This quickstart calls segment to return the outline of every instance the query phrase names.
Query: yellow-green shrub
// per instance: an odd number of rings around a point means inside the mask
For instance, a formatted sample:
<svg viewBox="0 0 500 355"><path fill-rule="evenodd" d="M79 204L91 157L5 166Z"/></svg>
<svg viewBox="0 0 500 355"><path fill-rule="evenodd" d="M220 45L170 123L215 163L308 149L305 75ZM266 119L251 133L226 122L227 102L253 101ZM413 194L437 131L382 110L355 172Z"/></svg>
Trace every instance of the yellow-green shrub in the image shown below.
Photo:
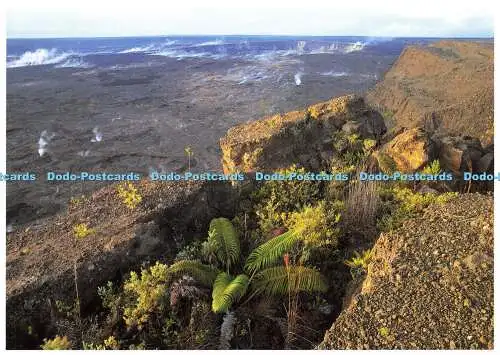
<svg viewBox="0 0 500 355"><path fill-rule="evenodd" d="M408 188L394 187L393 192L395 199L401 203L400 207L407 212L410 213L418 212L429 206L430 204L435 203L441 204L446 202L458 195L457 193L446 193L442 194L424 193L415 192Z"/></svg>
<svg viewBox="0 0 500 355"><path fill-rule="evenodd" d="M344 262L351 268L351 275L353 279L357 276L367 271L370 262L373 255L373 250L369 249L360 253L355 250L354 255L350 260Z"/></svg>
<svg viewBox="0 0 500 355"><path fill-rule="evenodd" d="M389 328L385 327L380 327L378 331L379 333L382 337L386 337L388 336L390 332Z"/></svg>
<svg viewBox="0 0 500 355"><path fill-rule="evenodd" d="M119 342L118 342L114 336L111 336L104 340L104 344L99 344L89 343L83 342L83 350L119 350L120 348Z"/></svg>
<svg viewBox="0 0 500 355"><path fill-rule="evenodd" d="M358 134L352 133L354 134L349 134L347 137L347 139L351 145L353 145L357 143L358 143L360 136Z"/></svg>
<svg viewBox="0 0 500 355"><path fill-rule="evenodd" d="M130 278L124 284L124 291L134 302L124 307L124 319L127 326L130 327L136 326L139 330L148 320L150 315L155 312L162 311L167 303L166 293L167 293L168 270L168 266L159 262L147 269L143 269L140 276L135 272L130 272Z"/></svg>
<svg viewBox="0 0 500 355"><path fill-rule="evenodd" d="M392 201L387 202L385 207L389 206L388 210L379 220L377 224L380 230L387 231L398 228L402 224L404 220L412 217L434 203L440 204L445 203L456 197L459 194L455 192L450 192L441 194L425 193L414 192L412 189L396 186L394 187L384 189L381 193L386 198L392 198Z"/></svg>
<svg viewBox="0 0 500 355"><path fill-rule="evenodd" d="M376 140L372 139L364 139L363 142L363 146L365 151L370 151L376 146L377 142Z"/></svg>
<svg viewBox="0 0 500 355"><path fill-rule="evenodd" d="M53 339L44 339L44 344L40 347L44 350L67 350L71 349L72 345L71 343L66 336L60 337L62 336L57 336Z"/></svg>
<svg viewBox="0 0 500 355"><path fill-rule="evenodd" d="M90 235L95 233L94 229L90 228L89 229L85 223L80 223L82 224L78 224L73 227L73 230L76 238L81 239L82 239Z"/></svg>
<svg viewBox="0 0 500 355"><path fill-rule="evenodd" d="M133 184L129 182L125 182L117 186L117 192L122 201L128 208L132 210L136 208L138 204L142 201L142 196L138 192L136 188Z"/></svg>
<svg viewBox="0 0 500 355"><path fill-rule="evenodd" d="M308 206L304 207L301 211L289 213L286 222L288 229L293 230L300 235L306 247L320 247L328 245L336 247L338 243L338 238L340 234L340 230L334 226L340 221L341 216L340 211L342 207L340 202L336 207L331 206L328 212L325 206L325 202L323 200L314 207Z"/></svg>
<svg viewBox="0 0 500 355"><path fill-rule="evenodd" d="M434 160L422 170L422 173L425 174L437 175L441 173L441 169L440 165L439 160Z"/></svg>
<svg viewBox="0 0 500 355"><path fill-rule="evenodd" d="M314 205L320 197L321 189L321 181L309 181L287 180L281 181L271 180L264 183L252 196L255 206L255 211L261 232L267 234L272 230L276 228L283 227L288 213L301 210L305 205ZM291 167L276 171L286 176L289 173L295 172L299 174L306 174L305 168L297 168L294 164Z"/></svg>
<svg viewBox="0 0 500 355"><path fill-rule="evenodd" d="M320 111L317 107L313 106L311 106L307 109L307 113L306 114L311 118L316 119L320 116L321 112Z"/></svg>

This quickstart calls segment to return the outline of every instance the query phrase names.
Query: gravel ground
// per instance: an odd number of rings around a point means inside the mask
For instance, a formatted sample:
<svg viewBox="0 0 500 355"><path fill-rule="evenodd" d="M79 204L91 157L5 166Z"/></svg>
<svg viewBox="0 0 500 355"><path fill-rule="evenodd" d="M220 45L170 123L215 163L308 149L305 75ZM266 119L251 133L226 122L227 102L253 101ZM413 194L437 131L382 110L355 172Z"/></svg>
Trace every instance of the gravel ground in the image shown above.
<svg viewBox="0 0 500 355"><path fill-rule="evenodd" d="M398 231L381 235L375 245L374 256L361 290L339 317L327 333L319 348L324 349L493 349L493 197L476 194L465 194L444 205L435 205L428 208L422 217L409 220Z"/></svg>

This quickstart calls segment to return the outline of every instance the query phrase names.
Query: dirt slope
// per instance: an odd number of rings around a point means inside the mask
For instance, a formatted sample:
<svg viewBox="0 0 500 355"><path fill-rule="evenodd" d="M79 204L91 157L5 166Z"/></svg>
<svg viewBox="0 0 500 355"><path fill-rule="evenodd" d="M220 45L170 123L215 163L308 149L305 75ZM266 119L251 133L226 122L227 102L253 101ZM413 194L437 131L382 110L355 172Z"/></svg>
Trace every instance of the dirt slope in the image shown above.
<svg viewBox="0 0 500 355"><path fill-rule="evenodd" d="M484 145L492 143L493 125L493 43L484 43L460 41L440 41L426 47L418 46L407 47L379 84L367 94L368 101L383 110L396 127L413 127L419 125L431 129L456 134L462 133L480 138Z"/></svg>
<svg viewBox="0 0 500 355"><path fill-rule="evenodd" d="M83 309L96 298L97 287L118 277L151 258L166 260L173 257L181 245L203 235L211 219L218 216L232 215L234 206L230 184L215 182L155 182L141 181L135 186L143 201L133 210L124 205L117 194L115 185L110 185L77 202L72 202L66 211L38 224L32 224L23 230L8 235L7 244L6 284L7 306L7 348L28 347L28 326L42 339L51 329L51 309L57 300L72 304L76 296L75 276L77 280L79 297ZM83 238L76 238L73 227L84 222L94 232Z"/></svg>
<svg viewBox="0 0 500 355"><path fill-rule="evenodd" d="M321 349L448 349L493 348L493 196L466 194L442 206L430 206L422 217L410 220L395 232L381 236L375 244L374 257L362 287L326 334Z"/></svg>

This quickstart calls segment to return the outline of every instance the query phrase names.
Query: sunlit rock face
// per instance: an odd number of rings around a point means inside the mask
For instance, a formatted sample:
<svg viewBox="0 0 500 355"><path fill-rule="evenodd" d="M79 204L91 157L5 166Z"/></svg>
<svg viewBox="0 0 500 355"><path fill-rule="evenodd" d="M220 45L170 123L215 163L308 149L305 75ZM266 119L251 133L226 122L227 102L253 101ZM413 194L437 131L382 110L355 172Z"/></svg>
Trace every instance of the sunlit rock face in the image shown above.
<svg viewBox="0 0 500 355"><path fill-rule="evenodd" d="M385 133L386 129L382 116L367 106L362 98L354 95L349 95L332 99L328 101L316 104L304 110L294 111L281 115L276 115L253 122L231 128L220 141L223 156L222 161L223 169L225 173L237 171L248 172L259 170L268 171L287 167L293 164L297 164L312 169L320 169L325 165L333 150L335 136L340 132L347 134L355 134L360 138L378 139Z"/></svg>

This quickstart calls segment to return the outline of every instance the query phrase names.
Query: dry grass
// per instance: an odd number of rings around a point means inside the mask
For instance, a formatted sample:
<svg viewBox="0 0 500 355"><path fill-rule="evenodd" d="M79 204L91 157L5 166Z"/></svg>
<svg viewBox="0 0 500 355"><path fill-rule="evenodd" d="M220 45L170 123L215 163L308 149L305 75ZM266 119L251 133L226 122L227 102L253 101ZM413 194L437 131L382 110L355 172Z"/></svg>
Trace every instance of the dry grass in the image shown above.
<svg viewBox="0 0 500 355"><path fill-rule="evenodd" d="M350 231L362 232L371 229L375 226L377 213L380 205L380 199L378 193L379 183L376 181L361 181L355 180L350 183L348 194L345 203L346 209L344 215L344 224L347 230Z"/></svg>

